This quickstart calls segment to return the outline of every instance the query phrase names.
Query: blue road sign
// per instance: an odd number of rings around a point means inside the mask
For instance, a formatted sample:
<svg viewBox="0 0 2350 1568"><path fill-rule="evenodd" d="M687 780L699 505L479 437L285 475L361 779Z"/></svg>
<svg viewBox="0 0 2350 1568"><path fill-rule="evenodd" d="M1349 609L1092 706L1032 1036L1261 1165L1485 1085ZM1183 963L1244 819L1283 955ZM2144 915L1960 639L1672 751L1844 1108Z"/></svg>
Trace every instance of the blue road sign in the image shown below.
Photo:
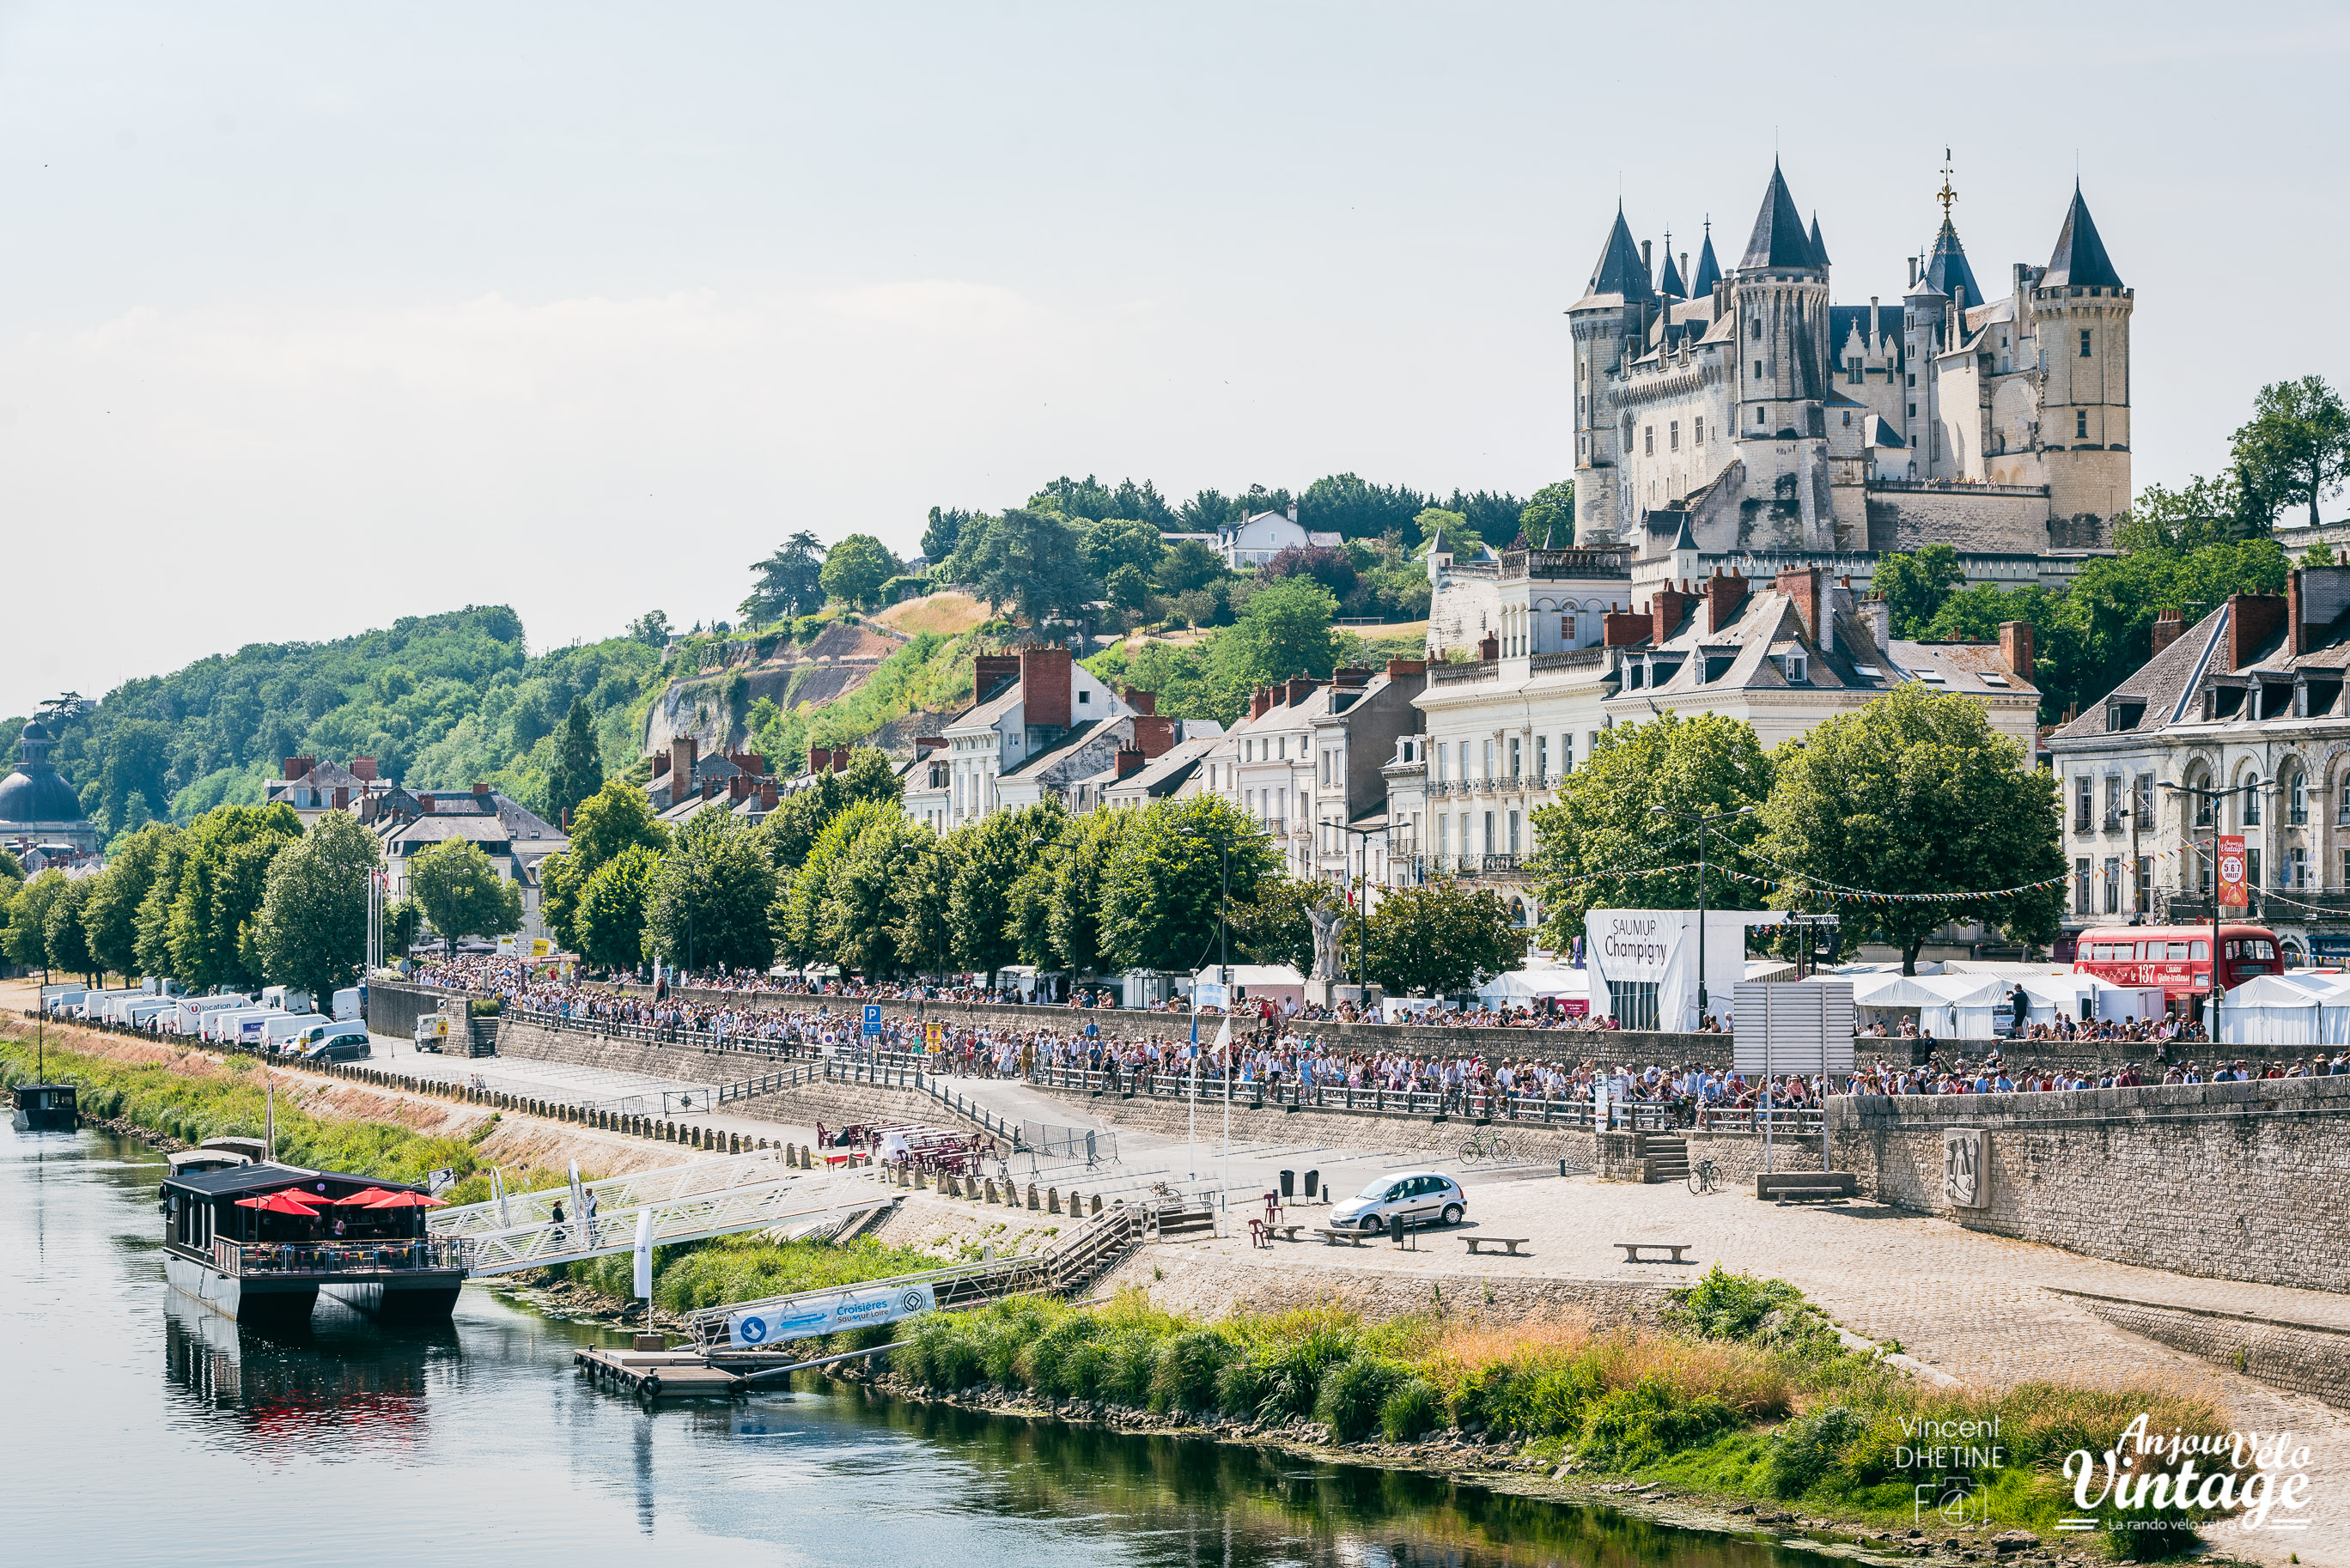
<svg viewBox="0 0 2350 1568"><path fill-rule="evenodd" d="M863 1033L869 1034L882 1033L882 1007L878 1004L866 1004L863 1009Z"/></svg>

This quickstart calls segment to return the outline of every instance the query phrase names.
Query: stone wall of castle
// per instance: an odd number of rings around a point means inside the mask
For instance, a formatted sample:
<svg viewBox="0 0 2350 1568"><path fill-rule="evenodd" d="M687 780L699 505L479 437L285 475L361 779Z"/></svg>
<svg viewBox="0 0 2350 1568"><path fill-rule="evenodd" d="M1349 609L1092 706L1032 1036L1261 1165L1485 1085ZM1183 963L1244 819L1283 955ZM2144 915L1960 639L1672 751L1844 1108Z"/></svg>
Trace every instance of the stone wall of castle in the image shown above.
<svg viewBox="0 0 2350 1568"><path fill-rule="evenodd" d="M2034 489L1978 485L1951 486L1889 484L1872 484L1867 491L1868 548L1874 551L1914 551L1932 543L1947 545L1962 551L2028 555L2044 554L2049 547L2050 503L2045 493Z"/></svg>

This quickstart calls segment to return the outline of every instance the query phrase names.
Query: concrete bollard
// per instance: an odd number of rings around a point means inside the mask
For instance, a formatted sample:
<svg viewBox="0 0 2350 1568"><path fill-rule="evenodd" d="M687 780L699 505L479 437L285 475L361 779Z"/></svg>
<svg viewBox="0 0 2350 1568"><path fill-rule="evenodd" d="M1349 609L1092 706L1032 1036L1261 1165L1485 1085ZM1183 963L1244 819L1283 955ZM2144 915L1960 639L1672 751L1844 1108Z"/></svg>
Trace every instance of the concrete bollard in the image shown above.
<svg viewBox="0 0 2350 1568"><path fill-rule="evenodd" d="M998 1192L993 1179L990 1178L985 1180L984 1187L984 1200L991 1205L998 1202Z"/></svg>
<svg viewBox="0 0 2350 1568"><path fill-rule="evenodd" d="M1040 1211L1039 1193L1035 1185L1032 1180L1027 1189L1025 1208L1031 1211Z"/></svg>
<svg viewBox="0 0 2350 1568"><path fill-rule="evenodd" d="M1058 1215L1062 1212L1061 1200L1056 1188L1048 1188L1046 1191L1046 1213Z"/></svg>
<svg viewBox="0 0 2350 1568"><path fill-rule="evenodd" d="M1073 1189L1068 1198L1068 1213L1073 1217L1081 1217L1084 1213L1082 1195L1078 1190Z"/></svg>
<svg viewBox="0 0 2350 1568"><path fill-rule="evenodd" d="M1091 1198L1089 1214L1098 1216L1103 1210L1102 1199L1097 1193Z"/></svg>

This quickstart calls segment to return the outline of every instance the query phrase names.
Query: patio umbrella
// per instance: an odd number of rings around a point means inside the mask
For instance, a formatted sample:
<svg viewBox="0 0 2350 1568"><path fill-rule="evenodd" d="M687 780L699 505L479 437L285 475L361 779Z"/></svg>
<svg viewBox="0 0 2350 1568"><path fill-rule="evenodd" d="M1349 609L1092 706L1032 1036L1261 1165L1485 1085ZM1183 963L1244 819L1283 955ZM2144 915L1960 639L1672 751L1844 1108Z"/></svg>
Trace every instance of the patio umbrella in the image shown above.
<svg viewBox="0 0 2350 1568"><path fill-rule="evenodd" d="M371 1209L392 1209L438 1207L446 1206L445 1200L410 1191L400 1191L367 1206Z"/></svg>
<svg viewBox="0 0 2350 1568"><path fill-rule="evenodd" d="M372 1206L395 1195L386 1189L371 1187L337 1199L328 1200L337 1206Z"/></svg>
<svg viewBox="0 0 2350 1568"><path fill-rule="evenodd" d="M234 1200L236 1206L250 1208L261 1212L270 1212L315 1218L317 1211L296 1194L282 1191L257 1198L242 1199Z"/></svg>

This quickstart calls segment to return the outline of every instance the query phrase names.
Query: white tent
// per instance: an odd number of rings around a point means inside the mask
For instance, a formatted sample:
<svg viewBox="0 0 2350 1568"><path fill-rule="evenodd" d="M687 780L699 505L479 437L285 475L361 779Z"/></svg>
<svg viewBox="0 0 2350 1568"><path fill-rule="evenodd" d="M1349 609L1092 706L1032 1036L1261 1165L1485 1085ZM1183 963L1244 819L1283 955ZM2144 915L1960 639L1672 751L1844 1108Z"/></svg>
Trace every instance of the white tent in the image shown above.
<svg viewBox="0 0 2350 1568"><path fill-rule="evenodd" d="M1998 1032L2011 988L1996 977L1959 975L1908 976L1882 973L1842 976L1854 985L1856 1012L1863 1021L1893 1023L1913 1015L1919 1031L1941 1038L1986 1038Z"/></svg>
<svg viewBox="0 0 2350 1568"><path fill-rule="evenodd" d="M1586 1011L1590 992L1589 971L1566 968L1508 971L1487 981L1478 991L1479 1001L1487 1007L1526 1007L1545 999L1559 1001L1567 1012Z"/></svg>
<svg viewBox="0 0 2350 1568"><path fill-rule="evenodd" d="M2221 1016L2221 1041L2225 1044L2307 1045L2339 1045L2350 1043L2350 977L2306 972L2280 975L2261 975L2226 993Z"/></svg>

